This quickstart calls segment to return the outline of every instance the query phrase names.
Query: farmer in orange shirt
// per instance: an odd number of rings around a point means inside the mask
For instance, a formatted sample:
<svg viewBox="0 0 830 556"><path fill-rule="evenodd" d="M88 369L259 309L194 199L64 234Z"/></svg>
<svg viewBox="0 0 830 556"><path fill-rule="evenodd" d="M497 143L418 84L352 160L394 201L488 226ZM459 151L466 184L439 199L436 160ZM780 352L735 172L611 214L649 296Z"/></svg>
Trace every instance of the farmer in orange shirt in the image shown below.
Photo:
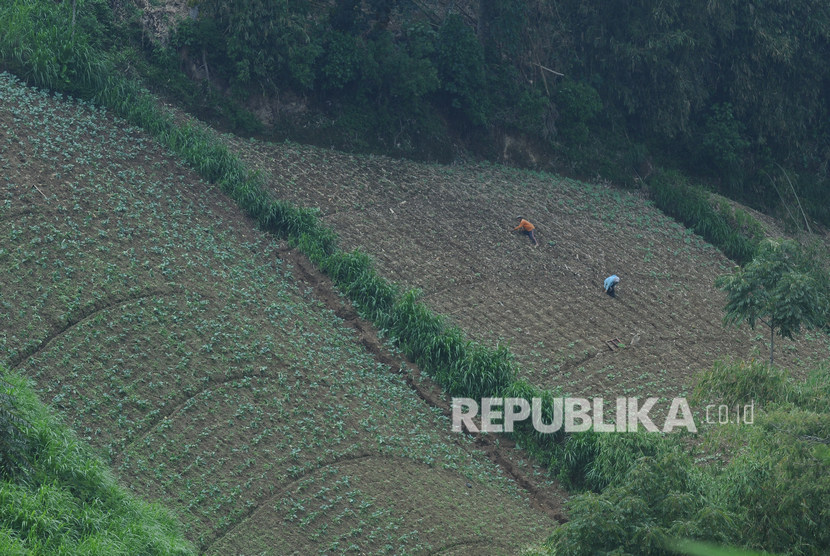
<svg viewBox="0 0 830 556"><path fill-rule="evenodd" d="M520 223L512 230L516 231L520 231L525 234L529 236L535 247L539 245L535 237L534 232L535 226L520 216L516 218Z"/></svg>

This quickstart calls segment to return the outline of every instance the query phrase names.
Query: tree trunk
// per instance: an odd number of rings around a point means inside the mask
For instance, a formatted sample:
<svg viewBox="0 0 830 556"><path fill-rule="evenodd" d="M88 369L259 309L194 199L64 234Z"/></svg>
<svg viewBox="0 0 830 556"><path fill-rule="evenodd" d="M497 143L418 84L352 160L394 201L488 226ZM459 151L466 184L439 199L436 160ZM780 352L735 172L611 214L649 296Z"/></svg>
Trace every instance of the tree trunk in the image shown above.
<svg viewBox="0 0 830 556"><path fill-rule="evenodd" d="M771 325L770 328L770 366L772 367L774 364L773 356L774 348L774 329Z"/></svg>
<svg viewBox="0 0 830 556"><path fill-rule="evenodd" d="M210 84L209 70L206 58L206 50L203 46L202 51L202 58L206 81Z"/></svg>

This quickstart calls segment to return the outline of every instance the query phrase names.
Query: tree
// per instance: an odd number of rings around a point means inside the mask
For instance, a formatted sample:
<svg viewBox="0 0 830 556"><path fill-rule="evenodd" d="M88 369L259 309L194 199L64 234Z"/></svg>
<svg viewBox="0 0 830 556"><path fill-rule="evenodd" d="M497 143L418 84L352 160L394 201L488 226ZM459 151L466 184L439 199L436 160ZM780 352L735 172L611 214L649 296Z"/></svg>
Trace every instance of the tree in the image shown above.
<svg viewBox="0 0 830 556"><path fill-rule="evenodd" d="M775 334L789 339L800 332L802 325L809 328L821 327L827 324L828 312L828 290L826 274L820 266L817 258L809 256L794 240L766 240L761 243L753 260L745 266L737 269L730 275L719 276L715 284L727 292L727 302L725 309L724 324L740 325L745 320L753 330L757 322L761 322L770 328L770 365L774 364L773 355Z"/></svg>
<svg viewBox="0 0 830 556"><path fill-rule="evenodd" d="M264 88L282 89L292 87L295 91L306 92L312 89L315 76L314 64L322 53L321 34L319 27L313 16L311 3L295 0L236 0L232 2L221 0L200 0L203 17L212 18L222 35L218 44L207 45L208 51L216 51L218 46L221 50L213 54L231 67L236 85L244 86L258 85Z"/></svg>
<svg viewBox="0 0 830 556"><path fill-rule="evenodd" d="M436 65L440 82L440 89L448 95L452 108L457 109L475 125L483 125L487 124L489 111L486 82L484 52L482 47L471 28L464 23L460 16L453 14L448 17L438 33Z"/></svg>

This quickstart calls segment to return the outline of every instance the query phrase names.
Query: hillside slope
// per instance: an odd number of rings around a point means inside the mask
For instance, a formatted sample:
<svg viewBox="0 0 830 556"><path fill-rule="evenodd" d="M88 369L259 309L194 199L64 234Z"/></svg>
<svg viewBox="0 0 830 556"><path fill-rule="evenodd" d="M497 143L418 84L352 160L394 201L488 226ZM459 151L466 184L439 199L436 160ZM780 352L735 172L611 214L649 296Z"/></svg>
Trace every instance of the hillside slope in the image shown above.
<svg viewBox="0 0 830 556"><path fill-rule="evenodd" d="M451 433L448 420L413 394L402 375L370 354L341 317L321 305L310 285L297 278L280 245L257 229L219 191L203 182L140 131L108 116L103 110L26 88L8 74L0 74L0 164L4 172L0 194L0 355L4 363L34 380L41 396L63 414L79 435L108 457L119 479L140 496L170 506L186 525L186 534L202 553L469 553L515 553L526 543L545 538L557 523L553 516L535 509L521 489L466 436Z"/></svg>
<svg viewBox="0 0 830 556"><path fill-rule="evenodd" d="M713 247L660 212L641 195L600 184L582 183L552 175L489 165L450 166L428 165L380 157L363 157L294 144L270 144L230 139L238 153L252 165L271 173L274 195L320 210L322 219L340 235L344 249L358 247L375 257L382 275L407 287L422 288L426 302L480 341L509 343L520 364L520 374L539 386L587 397L650 396L671 398L689 393L693 374L722 358L767 358L767 330L725 329L721 324L724 296L713 286L716 276L730 272L734 264ZM808 333L796 341L776 341L776 361L798 375L828 355L827 337ZM526 237L511 233L517 214L534 222L541 247L533 248ZM612 273L622 277L617 298L603 294L602 280Z"/></svg>
<svg viewBox="0 0 830 556"><path fill-rule="evenodd" d="M8 372L0 362L0 425L3 431L0 437L0 554L18 556L32 554L80 554L110 556L158 555L185 556L195 554L194 547L184 540L179 522L159 505L149 505L128 493L118 484L107 466L91 453L88 446L51 413L32 390L26 379Z"/></svg>

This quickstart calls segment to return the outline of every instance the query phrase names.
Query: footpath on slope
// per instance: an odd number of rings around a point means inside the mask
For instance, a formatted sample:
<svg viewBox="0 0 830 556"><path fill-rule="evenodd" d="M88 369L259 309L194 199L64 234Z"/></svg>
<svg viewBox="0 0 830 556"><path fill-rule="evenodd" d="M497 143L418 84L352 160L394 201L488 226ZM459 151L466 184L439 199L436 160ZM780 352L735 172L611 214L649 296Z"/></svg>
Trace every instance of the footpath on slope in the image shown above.
<svg viewBox="0 0 830 556"><path fill-rule="evenodd" d="M295 249L289 248L283 242L278 253L279 257L292 265L295 279L311 287L316 298L343 320L344 325L355 331L358 340L372 357L392 369L399 369L406 382L416 395L431 407L439 409L446 417L451 418L451 401L416 364L389 350L381 340L373 324L359 316L349 300L338 293L330 278L317 269L304 254ZM561 523L569 521L564 512L564 503L568 496L567 492L554 481L553 486L542 484L548 480L537 476L530 467L529 456L522 451L511 438L499 435L465 432L474 438L476 446L524 490L533 508L546 514Z"/></svg>

